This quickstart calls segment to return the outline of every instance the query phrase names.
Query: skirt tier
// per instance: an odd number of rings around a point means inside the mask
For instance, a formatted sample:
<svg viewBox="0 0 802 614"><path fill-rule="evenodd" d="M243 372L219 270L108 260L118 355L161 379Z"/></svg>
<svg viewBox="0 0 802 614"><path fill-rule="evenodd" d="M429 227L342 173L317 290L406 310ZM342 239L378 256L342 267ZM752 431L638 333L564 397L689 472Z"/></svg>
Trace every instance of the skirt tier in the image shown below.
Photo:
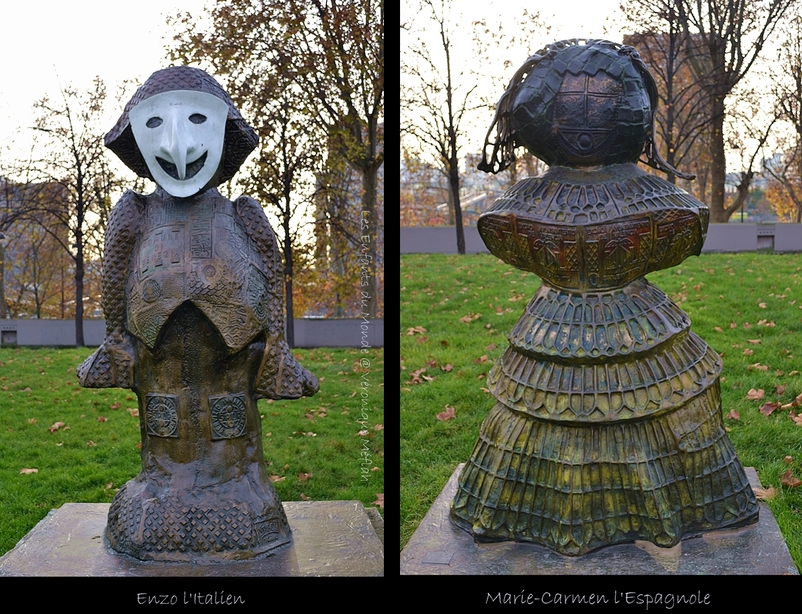
<svg viewBox="0 0 802 614"><path fill-rule="evenodd" d="M721 365L718 355L690 330L690 321L662 292L642 280L622 290L578 296L545 285L532 301L511 336L511 345L488 376L488 387L498 401L481 427L479 439L459 477L458 490L451 508L451 520L482 541L516 540L541 544L565 555L579 555L610 545L644 539L666 548L706 531L740 526L757 521L758 505L723 425L719 380ZM562 342L577 331L608 330L612 335L578 335L579 343Z"/></svg>

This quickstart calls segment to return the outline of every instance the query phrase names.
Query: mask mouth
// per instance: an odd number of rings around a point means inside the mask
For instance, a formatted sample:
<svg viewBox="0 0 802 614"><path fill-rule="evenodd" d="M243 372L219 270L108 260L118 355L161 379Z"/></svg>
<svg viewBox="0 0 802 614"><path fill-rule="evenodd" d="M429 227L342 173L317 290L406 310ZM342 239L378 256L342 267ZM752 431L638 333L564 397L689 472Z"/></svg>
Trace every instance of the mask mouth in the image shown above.
<svg viewBox="0 0 802 614"><path fill-rule="evenodd" d="M186 166L184 181L191 179L202 169L206 161L208 152L204 152L200 157ZM176 165L157 156L156 159L162 169L173 179L181 181L181 180L178 174Z"/></svg>

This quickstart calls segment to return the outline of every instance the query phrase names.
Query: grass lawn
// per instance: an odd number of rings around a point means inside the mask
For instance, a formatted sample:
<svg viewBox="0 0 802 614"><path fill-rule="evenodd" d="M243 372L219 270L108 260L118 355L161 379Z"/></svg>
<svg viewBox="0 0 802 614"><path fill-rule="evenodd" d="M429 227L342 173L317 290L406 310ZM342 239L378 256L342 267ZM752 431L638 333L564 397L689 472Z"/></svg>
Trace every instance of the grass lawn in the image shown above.
<svg viewBox="0 0 802 614"><path fill-rule="evenodd" d="M140 438L136 396L130 391L118 389L82 389L78 384L74 369L93 349L0 348L0 551L0 556L11 548L52 509L68 502L110 502L119 488L140 471ZM295 356L321 381L320 392L311 398L289 401L259 401L267 472L282 500L359 500L366 506L383 506L384 483L383 349L370 349L368 356L354 349L296 349ZM370 364L362 367L359 360L367 357Z"/></svg>
<svg viewBox="0 0 802 614"><path fill-rule="evenodd" d="M400 435L401 487L401 545L402 549L458 464L467 460L478 436L480 424L495 403L485 388L486 374L507 346L506 338L541 282L537 276L514 268L487 254L460 256L430 254L401 256L401 431ZM755 466L766 492L765 499L776 517L797 566L802 570L802 486L802 417L801 406L782 409L778 404L790 404L802 391L802 254L741 253L737 254L706 254L647 277L690 314L694 330L723 356L722 399L725 426L744 466ZM436 415L453 410L455 418L439 421Z"/></svg>

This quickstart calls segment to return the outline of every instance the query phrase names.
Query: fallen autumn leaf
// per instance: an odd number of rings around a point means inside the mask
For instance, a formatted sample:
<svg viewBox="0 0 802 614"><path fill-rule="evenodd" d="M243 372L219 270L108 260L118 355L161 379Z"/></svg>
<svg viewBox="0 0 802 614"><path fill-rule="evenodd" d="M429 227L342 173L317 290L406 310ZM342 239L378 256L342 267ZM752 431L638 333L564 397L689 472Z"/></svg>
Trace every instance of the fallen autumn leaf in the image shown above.
<svg viewBox="0 0 802 614"><path fill-rule="evenodd" d="M790 469L784 473L781 479L781 483L785 486L791 488L795 488L802 485L802 480L792 476L792 469Z"/></svg>
<svg viewBox="0 0 802 614"><path fill-rule="evenodd" d="M455 408L451 406L447 405L445 407L445 411L440 413L436 415L437 420L444 421L450 420L455 418Z"/></svg>
<svg viewBox="0 0 802 614"><path fill-rule="evenodd" d="M757 499L767 501L772 499L777 495L777 490L772 486L767 487L766 489L758 487L753 489L753 491Z"/></svg>
<svg viewBox="0 0 802 614"><path fill-rule="evenodd" d="M771 415L776 409L780 408L781 404L777 402L767 402L760 407L760 412L767 416Z"/></svg>
<svg viewBox="0 0 802 614"><path fill-rule="evenodd" d="M763 389L750 389L747 394L746 397L747 400L759 400L764 398L765 393Z"/></svg>

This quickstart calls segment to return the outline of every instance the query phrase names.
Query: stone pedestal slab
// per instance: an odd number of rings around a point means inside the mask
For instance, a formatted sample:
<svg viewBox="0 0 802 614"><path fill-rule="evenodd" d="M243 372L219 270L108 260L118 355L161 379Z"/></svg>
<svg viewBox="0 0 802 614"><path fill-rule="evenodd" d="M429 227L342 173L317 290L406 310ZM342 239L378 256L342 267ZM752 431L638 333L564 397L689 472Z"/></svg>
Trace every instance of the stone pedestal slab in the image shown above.
<svg viewBox="0 0 802 614"><path fill-rule="evenodd" d="M115 553L107 548L103 536L109 509L109 504L86 504L70 503L52 511L10 551L0 558L0 576L145 576L230 577L263 576L382 576L384 567L384 547L379 535L383 535L383 522L379 514L370 514L359 501L325 501L321 502L284 502L283 506L292 530L292 542L270 555L257 560L220 563L181 563L143 562Z"/></svg>
<svg viewBox="0 0 802 614"><path fill-rule="evenodd" d="M514 542L476 543L470 534L454 526L449 519L449 506L456 493L460 464L401 554L401 574L410 575L692 575L700 574L721 575L799 575L775 519L767 505L760 503L759 523L738 529L711 532L684 541L672 548L661 548L646 542L610 546L580 557L564 556L536 544ZM747 466L746 473L753 488L761 486L755 470Z"/></svg>

